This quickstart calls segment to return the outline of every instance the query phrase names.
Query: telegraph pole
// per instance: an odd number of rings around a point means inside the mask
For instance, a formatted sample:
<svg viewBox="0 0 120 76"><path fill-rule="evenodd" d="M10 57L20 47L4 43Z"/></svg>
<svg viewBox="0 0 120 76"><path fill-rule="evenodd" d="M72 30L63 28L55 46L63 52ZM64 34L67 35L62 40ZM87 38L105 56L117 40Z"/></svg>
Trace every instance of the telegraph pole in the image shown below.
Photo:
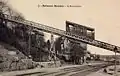
<svg viewBox="0 0 120 76"><path fill-rule="evenodd" d="M117 76L117 68L116 66L117 62L116 64L117 58L116 54L117 50L117 47L114 48L115 54L115 61L114 72L114 76Z"/></svg>
<svg viewBox="0 0 120 76"><path fill-rule="evenodd" d="M31 33L32 29L33 28L29 27L29 34L28 47L28 57L31 58L30 56L31 46Z"/></svg>

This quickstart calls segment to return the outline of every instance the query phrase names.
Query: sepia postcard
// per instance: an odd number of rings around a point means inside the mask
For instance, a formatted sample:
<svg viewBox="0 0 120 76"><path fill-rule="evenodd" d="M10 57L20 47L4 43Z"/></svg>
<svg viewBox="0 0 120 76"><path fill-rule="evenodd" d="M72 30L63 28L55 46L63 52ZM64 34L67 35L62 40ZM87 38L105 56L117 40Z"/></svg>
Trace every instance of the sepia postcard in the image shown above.
<svg viewBox="0 0 120 76"><path fill-rule="evenodd" d="M120 29L120 0L0 0L0 76L120 76L120 41L120 35L119 37Z"/></svg>

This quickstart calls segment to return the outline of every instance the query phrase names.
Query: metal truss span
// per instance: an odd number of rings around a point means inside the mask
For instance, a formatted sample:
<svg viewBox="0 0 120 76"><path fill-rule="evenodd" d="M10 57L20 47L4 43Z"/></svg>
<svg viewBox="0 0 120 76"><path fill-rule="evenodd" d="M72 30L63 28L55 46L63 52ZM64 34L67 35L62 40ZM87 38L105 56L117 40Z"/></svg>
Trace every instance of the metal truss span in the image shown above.
<svg viewBox="0 0 120 76"><path fill-rule="evenodd" d="M1 14L0 17L0 18L4 20L5 21L7 21L19 24L25 25L36 29L41 30L45 32L51 33L57 35L64 36L71 39L75 40L77 42L83 42L88 44L91 45L101 48L115 52L116 51L118 53L120 53L120 47L114 45L104 42L97 40L95 40L82 36L75 35L71 33L67 32L66 31L55 28L42 24L31 21L26 20L22 20L16 17L17 16L11 16L6 14L2 14L4 15L4 18Z"/></svg>

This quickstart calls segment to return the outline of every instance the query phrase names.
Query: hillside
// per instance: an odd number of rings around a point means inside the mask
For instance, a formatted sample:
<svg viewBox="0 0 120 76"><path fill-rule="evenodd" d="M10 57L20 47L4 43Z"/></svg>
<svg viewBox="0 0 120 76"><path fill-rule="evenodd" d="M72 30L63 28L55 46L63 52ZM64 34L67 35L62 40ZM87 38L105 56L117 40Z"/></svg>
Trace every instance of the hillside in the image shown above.
<svg viewBox="0 0 120 76"><path fill-rule="evenodd" d="M18 50L17 49L13 47L8 44L1 42L0 43L0 71L7 71L20 70L32 68L35 66L33 62L31 61L33 60L27 59L27 57Z"/></svg>

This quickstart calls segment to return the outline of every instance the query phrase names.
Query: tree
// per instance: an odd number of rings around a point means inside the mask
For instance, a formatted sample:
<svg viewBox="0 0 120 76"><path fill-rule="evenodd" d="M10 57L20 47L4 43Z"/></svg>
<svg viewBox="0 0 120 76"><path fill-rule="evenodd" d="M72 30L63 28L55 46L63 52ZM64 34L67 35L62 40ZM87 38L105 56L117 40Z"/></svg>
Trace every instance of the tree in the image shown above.
<svg viewBox="0 0 120 76"><path fill-rule="evenodd" d="M13 46L19 50L25 55L28 56L28 44L29 36L31 37L31 41L30 45L31 45L30 47L31 53L36 53L36 51L40 52L41 50L41 49L43 50L44 48L43 47L45 42L44 39L44 34L41 32L37 30L38 31L33 31L33 30L30 32L35 32L35 33L34 35L30 35L29 32L29 27L25 25L15 23L11 22L6 22L6 24L2 24L4 23L1 19L0 21L0 28L1 26L0 31L0 35L1 33L0 37L0 41L3 41ZM0 14L1 15L5 16L3 14L8 14L10 16L15 16L14 18L21 21L24 21L24 16L22 14L15 11L10 7L3 1L2 3L0 0L0 9L2 13L2 14ZM39 57L39 53L37 56Z"/></svg>
<svg viewBox="0 0 120 76"><path fill-rule="evenodd" d="M60 37L56 39L55 44L55 50L59 52L57 53L62 53L61 47L62 41L62 37Z"/></svg>
<svg viewBox="0 0 120 76"><path fill-rule="evenodd" d="M50 40L47 40L47 44L46 44L48 48L48 50L50 50L51 44L50 45Z"/></svg>

